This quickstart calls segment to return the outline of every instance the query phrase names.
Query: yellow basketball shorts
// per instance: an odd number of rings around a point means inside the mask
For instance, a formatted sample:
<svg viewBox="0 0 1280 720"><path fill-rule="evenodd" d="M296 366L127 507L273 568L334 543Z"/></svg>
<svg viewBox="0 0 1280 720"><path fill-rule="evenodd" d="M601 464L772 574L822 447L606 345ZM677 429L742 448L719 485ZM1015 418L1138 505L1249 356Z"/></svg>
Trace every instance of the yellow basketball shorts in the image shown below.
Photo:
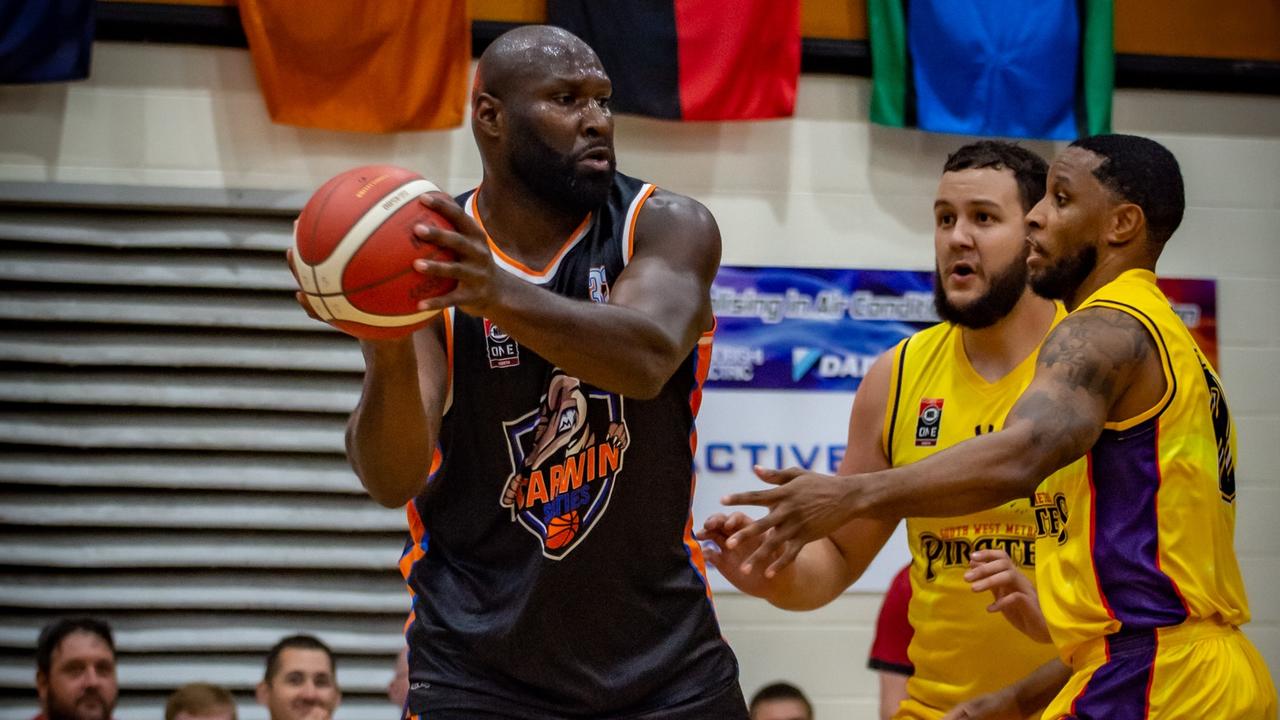
<svg viewBox="0 0 1280 720"><path fill-rule="evenodd" d="M1275 720L1277 711L1277 694L1266 665L1252 644L1237 627L1193 621L1176 627L1122 632L1099 639L1075 652L1073 659L1074 674L1042 715L1043 720L1122 720L1208 718L1219 720Z"/></svg>

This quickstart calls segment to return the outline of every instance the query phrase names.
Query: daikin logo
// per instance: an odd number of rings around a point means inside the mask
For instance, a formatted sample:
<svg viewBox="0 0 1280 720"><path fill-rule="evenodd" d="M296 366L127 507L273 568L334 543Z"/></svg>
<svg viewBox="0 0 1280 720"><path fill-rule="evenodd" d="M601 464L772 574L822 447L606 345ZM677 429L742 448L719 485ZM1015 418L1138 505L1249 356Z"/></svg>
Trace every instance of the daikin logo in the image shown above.
<svg viewBox="0 0 1280 720"><path fill-rule="evenodd" d="M804 347L793 347L792 352L792 378L793 382L799 382L817 363L822 356L822 351L819 349Z"/></svg>

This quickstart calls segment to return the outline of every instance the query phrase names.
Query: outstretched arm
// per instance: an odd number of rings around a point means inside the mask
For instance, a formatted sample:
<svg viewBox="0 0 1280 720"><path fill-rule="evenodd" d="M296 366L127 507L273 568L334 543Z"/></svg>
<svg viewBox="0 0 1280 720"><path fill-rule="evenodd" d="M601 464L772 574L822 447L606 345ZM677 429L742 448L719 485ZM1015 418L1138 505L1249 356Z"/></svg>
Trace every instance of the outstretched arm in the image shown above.
<svg viewBox="0 0 1280 720"><path fill-rule="evenodd" d="M493 263L483 229L449 198L435 194L424 196L423 203L449 220L458 231L422 226L414 229L422 239L456 250L459 262L417 261L419 271L458 279L458 287L447 295L422 302L422 310L458 306L471 315L487 317L519 341L572 376L607 390L639 398L655 397L711 324L710 288L720 261L720 234L714 219L706 208L690 198L657 190L646 202L637 217L635 251L627 267L614 282L607 305L560 296L504 272Z"/></svg>
<svg viewBox="0 0 1280 720"><path fill-rule="evenodd" d="M777 607L790 610L807 610L824 606L857 581L894 531L898 522L872 518L856 518L826 537L808 543L800 552L795 563L775 575L766 576L763 565L753 566L744 573L742 564L758 545L736 547L731 550L725 547L726 539L751 522L743 513L713 515L706 520L698 538L715 542L718 547L706 551L706 558L739 590L765 599ZM869 472L890 467L881 441L889 389L892 358L891 351L881 355L867 373L856 392L849 419L846 450L838 470L843 474Z"/></svg>
<svg viewBox="0 0 1280 720"><path fill-rule="evenodd" d="M791 561L806 542L826 535L855 517L944 517L971 513L1031 494L1044 477L1083 455L1094 444L1112 412L1123 419L1155 405L1164 392L1154 341L1140 321L1118 310L1091 308L1072 314L1050 333L1040 352L1035 377L1009 413L1003 430L962 442L914 464L865 475L839 476L762 471L759 476L782 487L728 496L724 503L769 506L770 514L729 538L730 546L770 531L748 563L777 556L770 566L777 570Z"/></svg>

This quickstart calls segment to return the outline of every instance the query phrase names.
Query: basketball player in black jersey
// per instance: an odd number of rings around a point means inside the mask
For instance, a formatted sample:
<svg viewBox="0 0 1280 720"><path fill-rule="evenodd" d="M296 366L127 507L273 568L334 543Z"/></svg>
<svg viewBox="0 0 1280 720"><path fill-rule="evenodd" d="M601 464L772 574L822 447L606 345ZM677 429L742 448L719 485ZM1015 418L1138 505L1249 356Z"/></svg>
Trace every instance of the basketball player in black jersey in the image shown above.
<svg viewBox="0 0 1280 720"><path fill-rule="evenodd" d="M457 262L418 262L417 271L459 280L457 289L420 307L442 310L430 326L403 340L362 341L366 370L362 397L348 425L348 456L370 495L383 506L406 506L412 534L401 563L411 593L409 714L433 718L618 718L692 720L747 718L734 656L721 637L690 522L693 422L710 354L710 287L720 259L720 231L702 204L615 172L609 79L591 48L564 30L536 25L515 30L497 39L481 57L472 99L472 129L483 160L482 186L455 199L430 194L421 201L453 222L457 232L418 226L419 238L457 251Z"/></svg>

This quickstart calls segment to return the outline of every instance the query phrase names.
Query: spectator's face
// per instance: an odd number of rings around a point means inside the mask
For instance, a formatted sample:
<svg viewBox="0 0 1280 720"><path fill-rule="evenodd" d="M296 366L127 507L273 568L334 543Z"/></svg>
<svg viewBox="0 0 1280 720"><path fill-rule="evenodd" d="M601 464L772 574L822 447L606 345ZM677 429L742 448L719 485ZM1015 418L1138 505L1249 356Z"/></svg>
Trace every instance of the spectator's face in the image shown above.
<svg viewBox="0 0 1280 720"><path fill-rule="evenodd" d="M257 701L268 708L271 720L329 720L341 699L328 655L321 650L298 648L286 648L278 655L278 669L272 678L259 684L257 688Z"/></svg>
<svg viewBox="0 0 1280 720"><path fill-rule="evenodd" d="M812 720L804 703L797 699L783 698L781 699L765 700L758 703L751 714L751 720Z"/></svg>
<svg viewBox="0 0 1280 720"><path fill-rule="evenodd" d="M43 711L48 720L106 720L111 717L117 701L118 691L114 653L104 640L93 633L73 632L64 638L52 653L49 673L37 672L37 688Z"/></svg>

